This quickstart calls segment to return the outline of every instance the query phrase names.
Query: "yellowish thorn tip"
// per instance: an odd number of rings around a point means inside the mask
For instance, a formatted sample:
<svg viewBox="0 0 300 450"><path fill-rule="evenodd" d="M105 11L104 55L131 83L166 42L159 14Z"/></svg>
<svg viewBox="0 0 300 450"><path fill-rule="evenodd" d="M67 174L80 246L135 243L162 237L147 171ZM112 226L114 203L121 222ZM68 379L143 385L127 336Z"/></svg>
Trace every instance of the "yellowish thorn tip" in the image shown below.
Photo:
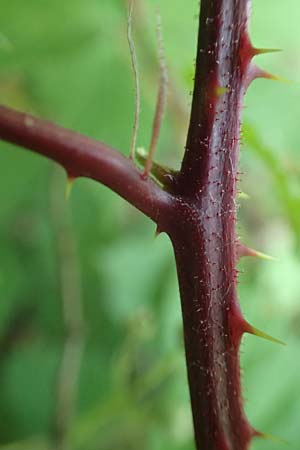
<svg viewBox="0 0 300 450"><path fill-rule="evenodd" d="M71 193L72 188L74 180L74 178L68 177L66 182L65 199L68 200L69 200Z"/></svg>
<svg viewBox="0 0 300 450"><path fill-rule="evenodd" d="M262 78L280 82L282 83L293 84L297 83L285 78L274 75L262 69L258 66L253 64L252 69L252 73L249 80L250 82L254 80L255 79Z"/></svg>
<svg viewBox="0 0 300 450"><path fill-rule="evenodd" d="M259 437L264 438L262 439L270 440L276 443L280 443L282 444L289 445L289 442L281 438L268 433L259 433Z"/></svg>
<svg viewBox="0 0 300 450"><path fill-rule="evenodd" d="M267 78L269 78L269 79L283 83L289 84L293 84L293 81L286 79L285 78L270 74L268 74Z"/></svg>
<svg viewBox="0 0 300 450"><path fill-rule="evenodd" d="M254 250L254 256L260 259L262 259L270 261L277 261L278 263L279 259L277 258L264 253Z"/></svg>
<svg viewBox="0 0 300 450"><path fill-rule="evenodd" d="M253 257L271 261L279 261L278 258L274 257L258 251L246 246L240 242L237 242L237 253L238 257Z"/></svg>
<svg viewBox="0 0 300 450"><path fill-rule="evenodd" d="M238 198L243 200L247 200L251 198L250 197L247 193L243 192L239 192L238 194Z"/></svg>
<svg viewBox="0 0 300 450"><path fill-rule="evenodd" d="M283 50L281 49L276 49L260 48L255 48L254 51L255 55L259 55L263 54L274 53L280 52Z"/></svg>
<svg viewBox="0 0 300 450"><path fill-rule="evenodd" d="M284 345L285 347L286 343L269 335L258 329L252 326L249 326L249 330L247 330L249 333L262 338L278 344Z"/></svg>

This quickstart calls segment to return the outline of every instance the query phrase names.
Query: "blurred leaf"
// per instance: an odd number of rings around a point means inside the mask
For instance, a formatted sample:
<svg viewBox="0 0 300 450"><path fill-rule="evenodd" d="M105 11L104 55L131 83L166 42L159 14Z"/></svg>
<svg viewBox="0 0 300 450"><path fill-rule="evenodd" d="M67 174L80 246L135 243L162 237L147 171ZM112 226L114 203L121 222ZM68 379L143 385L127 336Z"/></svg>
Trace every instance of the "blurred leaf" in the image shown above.
<svg viewBox="0 0 300 450"><path fill-rule="evenodd" d="M282 161L279 160L274 151L263 144L253 126L248 124L243 126L243 134L246 143L262 162L267 166L268 172L272 175L274 182L274 187L275 189L285 215L289 219L290 223L293 228L297 242L299 245L300 233L300 192L294 193L292 189L294 180L292 174L288 173ZM298 182L298 192L300 186Z"/></svg>
<svg viewBox="0 0 300 450"><path fill-rule="evenodd" d="M90 180L76 180L67 208L71 209L71 222L78 247L82 283L86 346L81 366L76 413L68 441L72 450L194 450L193 432L184 358L180 303L171 244L165 234L154 239L154 226L106 188ZM268 433L281 436L291 442L290 450L299 450L299 328L298 261L291 239L299 234L300 216L299 165L299 113L300 93L299 88L262 80L254 83L246 96L245 141L250 150L242 155L250 201L239 210L239 233L248 235L261 250L280 257L280 263L241 262L239 293L246 317L253 325L289 343L284 351L249 335L242 344L243 383L248 413L254 426ZM0 240L0 440L5 450L52 450L57 375L65 334L62 318L60 277L61 263L57 257L56 240L50 206L50 161L0 142L1 177ZM128 153L134 108L133 84L126 38L126 2L119 0L14 0L1 2L0 29L0 101L45 117L109 143L124 153ZM196 45L198 0L183 6L181 0L160 3L167 62L171 78L169 102L157 156L174 167L179 167L185 141ZM282 2L253 0L251 29L255 46L285 48L281 54L259 57L264 68L287 78L297 79L299 72L299 6L297 0ZM139 58L142 93L142 113L138 144L148 147L158 80L155 32L155 2L140 0L136 5L133 25ZM275 450L274 442L256 440L252 449Z"/></svg>

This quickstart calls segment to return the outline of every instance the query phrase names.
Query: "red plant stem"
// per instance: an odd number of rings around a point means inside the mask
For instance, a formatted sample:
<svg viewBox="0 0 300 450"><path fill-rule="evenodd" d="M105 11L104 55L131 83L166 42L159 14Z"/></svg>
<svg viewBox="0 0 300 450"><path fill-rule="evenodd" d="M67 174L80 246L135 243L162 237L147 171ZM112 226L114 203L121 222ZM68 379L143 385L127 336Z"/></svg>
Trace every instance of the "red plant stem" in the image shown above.
<svg viewBox="0 0 300 450"><path fill-rule="evenodd" d="M201 0L201 9L197 61L191 117L185 153L181 170L178 176L176 191L177 195L176 216L168 231L175 250L182 305L187 366L197 450L246 450L252 437L257 434L249 424L244 414L241 393L239 358L239 348L241 337L248 327L238 307L236 287L236 243L235 224L240 117L243 96L252 71L251 61L253 50L248 39L247 20L249 2L245 0Z"/></svg>
<svg viewBox="0 0 300 450"><path fill-rule="evenodd" d="M243 318L238 305L236 287L236 193L241 107L244 93L249 82L260 73L251 62L255 52L249 41L247 27L249 1L245 0L201 0L199 36L195 81L190 123L185 153L180 173L172 177L171 195L150 180L145 180L132 162L104 144L46 122L0 106L0 138L33 150L61 164L71 177L84 176L92 178L108 186L151 218L158 224L159 229L168 233L173 244L177 266L183 315L186 358L197 450L247 450L252 437L258 434L249 424L244 414L241 390L239 360L239 347L242 334L251 329Z"/></svg>
<svg viewBox="0 0 300 450"><path fill-rule="evenodd" d="M105 144L82 135L73 131L68 130L51 123L0 105L0 138L7 141L32 150L55 161L64 167L67 173L71 178L86 177L96 180L110 188L149 217L159 225L161 218L161 213L167 214L170 204L170 195L161 189L150 179L144 180L142 174L136 167L130 159L126 158L118 152Z"/></svg>

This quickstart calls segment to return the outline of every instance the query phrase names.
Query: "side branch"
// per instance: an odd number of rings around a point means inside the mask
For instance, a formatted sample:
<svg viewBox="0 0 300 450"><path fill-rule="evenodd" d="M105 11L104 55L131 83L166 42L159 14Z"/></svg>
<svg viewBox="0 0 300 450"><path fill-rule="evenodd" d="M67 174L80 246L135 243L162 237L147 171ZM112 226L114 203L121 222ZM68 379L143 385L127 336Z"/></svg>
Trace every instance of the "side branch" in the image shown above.
<svg viewBox="0 0 300 450"><path fill-rule="evenodd" d="M53 160L63 166L70 177L85 177L93 179L107 186L149 217L163 229L163 219L167 217L168 211L171 204L171 196L151 180L144 180L141 173L136 167L131 160L126 158L121 154L105 144L75 132L63 128L51 123L0 105L0 139L31 150Z"/></svg>

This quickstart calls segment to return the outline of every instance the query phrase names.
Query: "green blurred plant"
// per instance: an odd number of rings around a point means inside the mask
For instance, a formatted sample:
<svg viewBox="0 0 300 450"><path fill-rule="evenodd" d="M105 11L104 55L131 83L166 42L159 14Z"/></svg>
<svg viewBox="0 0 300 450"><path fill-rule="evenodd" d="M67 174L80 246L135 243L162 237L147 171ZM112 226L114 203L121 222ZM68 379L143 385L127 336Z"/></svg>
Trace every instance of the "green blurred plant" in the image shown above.
<svg viewBox="0 0 300 450"><path fill-rule="evenodd" d="M193 444L180 333L180 319L175 275L167 242L162 236L153 243L151 226L111 194L87 180L79 180L74 187L69 207L80 270L85 327L85 351L82 359L75 416L69 431L69 444L72 449L99 450L99 434L104 449L191 449ZM16 149L0 152L1 163L0 290L1 376L0 431L2 448L20 450L50 448L57 387L57 375L65 342L60 279L61 262L57 256L57 238L50 209L53 173L48 163L32 155L24 155ZM0 97L3 102L47 116L87 134L106 140L127 152L130 138L130 127L127 118L132 116L133 101L128 51L126 47L124 7L119 1L61 1L43 2L29 1L2 2L0 22ZM255 125L245 127L245 143L265 163L265 170L255 165L255 171L264 182L242 187L253 198L241 210L241 234L249 228L249 239L258 242L270 252L281 257L281 263L267 268L261 263L255 268L248 263L246 272L241 279L243 306L255 323L271 320L278 334L289 337L289 347L283 356L274 349L252 341L245 344L244 364L247 405L251 419L272 433L291 437L291 448L298 449L299 433L297 420L299 396L298 389L299 301L296 283L298 269L290 229L299 240L299 176L295 161L300 138L294 120L288 129L287 118L280 118L286 130L289 160L294 162L287 172L281 155L282 141L278 135L278 112L271 104L272 98L285 111L283 96L277 86L251 90L246 120ZM162 6L167 56L173 65L171 71L177 92L172 98L162 137L162 149L168 143L170 150L161 159L178 163L187 118L186 114L196 23L191 20L198 3L183 9L177 0L170 9L168 2ZM138 31L143 79L143 104L140 145L148 141L155 88L152 25ZM276 24L277 9L268 2L261 4L254 19L263 17ZM179 23L175 12L178 8L186 31L179 41L173 37ZM287 25L283 30L286 49L291 47L292 33ZM260 118L261 89L265 91L266 117ZM254 164L250 151L242 163L249 172ZM258 216L267 217L265 207L272 217L272 226L261 224ZM133 350L134 320L142 325ZM151 4L144 2L144 18L151 17ZM277 193L285 219L273 199L273 190ZM274 137L266 136L266 129L275 128ZM262 307L259 299L268 297L269 304ZM289 11L297 10L297 2L290 2ZM265 442L264 449L272 449L276 444ZM292 108L293 113L299 100L297 92ZM258 27L257 39L264 39ZM274 246L268 249L270 236Z"/></svg>

